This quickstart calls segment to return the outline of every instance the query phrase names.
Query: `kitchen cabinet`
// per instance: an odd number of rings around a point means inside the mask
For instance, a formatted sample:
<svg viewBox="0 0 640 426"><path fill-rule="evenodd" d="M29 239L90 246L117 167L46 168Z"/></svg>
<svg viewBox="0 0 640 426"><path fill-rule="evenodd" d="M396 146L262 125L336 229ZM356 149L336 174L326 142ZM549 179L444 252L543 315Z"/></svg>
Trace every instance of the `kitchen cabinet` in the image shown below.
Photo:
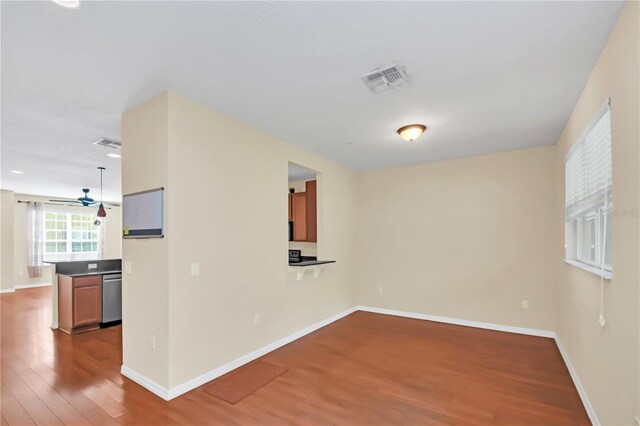
<svg viewBox="0 0 640 426"><path fill-rule="evenodd" d="M303 193L293 193L291 199L291 206L293 226L293 241L306 241L307 236L306 219L306 213L307 209L306 200L306 193L302 192Z"/></svg>
<svg viewBox="0 0 640 426"><path fill-rule="evenodd" d="M317 242L317 191L316 180L315 180L305 182L306 196L306 241L313 242Z"/></svg>
<svg viewBox="0 0 640 426"><path fill-rule="evenodd" d="M102 315L102 276L98 275L73 277L64 275L58 275L58 308L59 328L64 331L71 334L78 332L91 330L99 328Z"/></svg>
<svg viewBox="0 0 640 426"><path fill-rule="evenodd" d="M316 180L305 182L305 192L293 193L289 193L289 221L293 221L293 241L300 241L317 242L317 191Z"/></svg>

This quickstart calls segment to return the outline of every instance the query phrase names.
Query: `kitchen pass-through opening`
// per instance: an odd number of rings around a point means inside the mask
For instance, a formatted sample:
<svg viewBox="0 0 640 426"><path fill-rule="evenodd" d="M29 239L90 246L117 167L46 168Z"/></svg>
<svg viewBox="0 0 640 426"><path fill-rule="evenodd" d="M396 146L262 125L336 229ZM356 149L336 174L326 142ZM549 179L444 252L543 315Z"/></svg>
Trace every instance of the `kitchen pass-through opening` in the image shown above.
<svg viewBox="0 0 640 426"><path fill-rule="evenodd" d="M288 167L288 223L289 257L290 264L306 260L317 259L318 227L318 172L314 170L295 163L289 162Z"/></svg>

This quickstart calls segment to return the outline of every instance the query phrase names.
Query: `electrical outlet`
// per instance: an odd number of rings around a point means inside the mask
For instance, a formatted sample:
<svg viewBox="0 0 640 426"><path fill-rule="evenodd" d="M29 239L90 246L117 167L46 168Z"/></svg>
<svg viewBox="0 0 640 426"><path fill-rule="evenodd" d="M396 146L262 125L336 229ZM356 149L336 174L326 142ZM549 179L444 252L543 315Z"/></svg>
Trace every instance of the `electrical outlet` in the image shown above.
<svg viewBox="0 0 640 426"><path fill-rule="evenodd" d="M91 263L93 264L88 264L88 269L97 269L97 264L95 263Z"/></svg>
<svg viewBox="0 0 640 426"><path fill-rule="evenodd" d="M261 319L260 314L255 314L254 317L254 325L259 325L261 321Z"/></svg>
<svg viewBox="0 0 640 426"><path fill-rule="evenodd" d="M191 276L199 276L200 270L200 268L199 263L192 263L191 266Z"/></svg>
<svg viewBox="0 0 640 426"><path fill-rule="evenodd" d="M156 347L156 338L154 336L150 336L150 349L153 351L155 351Z"/></svg>
<svg viewBox="0 0 640 426"><path fill-rule="evenodd" d="M378 292L379 294L383 294L383 287L381 286L378 287Z"/></svg>
<svg viewBox="0 0 640 426"><path fill-rule="evenodd" d="M124 261L124 273L127 274L131 274L132 272L132 262L130 261Z"/></svg>
<svg viewBox="0 0 640 426"><path fill-rule="evenodd" d="M524 309L529 309L529 301L527 300L522 300L521 305L523 310Z"/></svg>

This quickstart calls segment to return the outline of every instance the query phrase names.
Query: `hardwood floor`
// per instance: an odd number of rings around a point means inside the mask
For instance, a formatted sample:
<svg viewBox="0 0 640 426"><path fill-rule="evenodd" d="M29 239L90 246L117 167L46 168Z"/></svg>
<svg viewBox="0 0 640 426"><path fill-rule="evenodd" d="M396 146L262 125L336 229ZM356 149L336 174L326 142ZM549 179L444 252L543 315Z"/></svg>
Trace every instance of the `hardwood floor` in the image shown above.
<svg viewBox="0 0 640 426"><path fill-rule="evenodd" d="M198 388L169 402L164 401L121 375L121 327L115 327L72 336L50 329L50 288L35 288L0 296L1 320L0 354L1 360L1 425L62 424L129 424L134 425L177 424L245 424L249 425L314 424L374 425L387 424L538 424L588 424L589 420L553 340L361 312L355 313L263 357L264 361L285 366L290 370L234 406L224 402Z"/></svg>

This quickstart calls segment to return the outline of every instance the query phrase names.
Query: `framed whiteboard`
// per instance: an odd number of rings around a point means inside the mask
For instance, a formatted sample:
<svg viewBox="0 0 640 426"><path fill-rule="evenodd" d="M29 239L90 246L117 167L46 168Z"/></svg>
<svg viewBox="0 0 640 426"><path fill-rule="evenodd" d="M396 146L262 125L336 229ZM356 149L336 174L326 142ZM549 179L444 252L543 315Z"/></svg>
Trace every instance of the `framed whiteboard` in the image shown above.
<svg viewBox="0 0 640 426"><path fill-rule="evenodd" d="M123 238L162 238L164 235L163 210L163 201L164 187L130 194L123 195Z"/></svg>

